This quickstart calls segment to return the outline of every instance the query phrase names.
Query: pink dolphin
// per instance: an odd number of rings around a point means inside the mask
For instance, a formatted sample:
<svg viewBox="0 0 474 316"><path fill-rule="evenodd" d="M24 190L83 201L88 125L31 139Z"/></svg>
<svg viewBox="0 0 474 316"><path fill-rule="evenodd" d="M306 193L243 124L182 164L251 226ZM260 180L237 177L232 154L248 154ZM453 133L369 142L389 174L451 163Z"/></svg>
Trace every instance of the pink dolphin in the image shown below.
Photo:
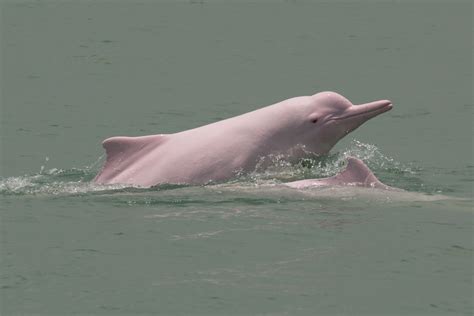
<svg viewBox="0 0 474 316"><path fill-rule="evenodd" d="M403 191L400 189L388 186L379 181L369 168L359 159L349 156L346 168L341 172L333 177L316 179L308 179L285 183L284 185L297 189L325 186L349 186L368 187L386 190Z"/></svg>
<svg viewBox="0 0 474 316"><path fill-rule="evenodd" d="M96 183L107 184L121 183L148 187L164 183L187 184L203 184L223 181L233 177L238 173L254 171L260 158L273 154L281 154L289 156L299 156L306 153L325 154L343 137L369 119L387 111L393 107L389 100L381 100L355 106L349 100L334 92L322 92L309 96L302 96L288 99L248 113L200 127L172 134L163 134L135 137L114 137L106 139L103 143L107 156L105 164L94 180Z"/></svg>

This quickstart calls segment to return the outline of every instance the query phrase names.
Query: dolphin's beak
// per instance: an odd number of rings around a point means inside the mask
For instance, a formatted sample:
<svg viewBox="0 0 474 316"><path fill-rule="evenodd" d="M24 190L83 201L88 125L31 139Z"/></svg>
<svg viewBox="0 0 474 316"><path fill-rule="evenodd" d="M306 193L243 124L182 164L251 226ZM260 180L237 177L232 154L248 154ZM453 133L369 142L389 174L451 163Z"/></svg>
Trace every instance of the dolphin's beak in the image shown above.
<svg viewBox="0 0 474 316"><path fill-rule="evenodd" d="M337 119L345 120L352 119L360 120L360 125L367 120L376 116L392 109L392 105L391 101L387 100L380 100L376 101L359 105L354 105L344 111L342 115L336 118Z"/></svg>
<svg viewBox="0 0 474 316"><path fill-rule="evenodd" d="M368 120L376 116L392 109L392 105L391 101L387 100L381 100L359 105L353 105L346 109L340 116L333 118L343 130L344 134L348 134L356 129Z"/></svg>

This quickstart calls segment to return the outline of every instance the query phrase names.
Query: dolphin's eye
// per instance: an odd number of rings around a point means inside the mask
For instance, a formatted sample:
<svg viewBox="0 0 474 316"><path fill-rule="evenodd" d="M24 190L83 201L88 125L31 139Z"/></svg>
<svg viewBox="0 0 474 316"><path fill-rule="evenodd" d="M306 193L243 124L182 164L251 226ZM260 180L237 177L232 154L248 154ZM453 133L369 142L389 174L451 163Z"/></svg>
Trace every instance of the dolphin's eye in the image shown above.
<svg viewBox="0 0 474 316"><path fill-rule="evenodd" d="M316 122L317 124L318 118L314 118L310 120L312 121L311 122L315 124Z"/></svg>

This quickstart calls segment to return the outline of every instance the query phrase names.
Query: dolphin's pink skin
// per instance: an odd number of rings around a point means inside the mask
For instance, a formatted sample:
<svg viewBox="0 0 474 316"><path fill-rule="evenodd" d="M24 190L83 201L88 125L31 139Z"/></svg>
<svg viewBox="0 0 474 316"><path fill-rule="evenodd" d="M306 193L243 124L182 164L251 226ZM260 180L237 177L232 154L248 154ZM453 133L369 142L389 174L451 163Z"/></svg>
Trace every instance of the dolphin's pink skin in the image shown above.
<svg viewBox="0 0 474 316"><path fill-rule="evenodd" d="M401 189L388 186L379 181L368 167L359 159L350 156L345 170L333 177L317 179L309 179L285 183L284 185L297 189L301 189L324 186L354 186L375 188L380 189L401 191Z"/></svg>
<svg viewBox="0 0 474 316"><path fill-rule="evenodd" d="M291 156L299 156L308 153L325 154L343 137L371 118L391 109L393 105L387 99L354 106L349 100L334 92L322 92L309 96L295 97L248 113L200 127L172 134L165 134L136 137L112 137L103 142L107 157L105 164L95 179L95 183L108 184L119 183L148 187L163 183L186 184L203 184L223 181L233 177L237 173L253 171L260 158L272 154L281 154Z"/></svg>

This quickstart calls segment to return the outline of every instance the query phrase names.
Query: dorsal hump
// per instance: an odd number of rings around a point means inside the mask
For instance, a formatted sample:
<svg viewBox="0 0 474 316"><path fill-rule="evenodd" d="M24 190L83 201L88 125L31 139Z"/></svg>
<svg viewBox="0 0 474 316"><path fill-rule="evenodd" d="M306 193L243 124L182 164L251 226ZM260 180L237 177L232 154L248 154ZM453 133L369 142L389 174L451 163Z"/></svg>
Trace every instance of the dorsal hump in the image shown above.
<svg viewBox="0 0 474 316"><path fill-rule="evenodd" d="M332 179L343 184L353 184L361 186L383 188L387 188L387 186L380 182L368 167L359 159L353 157L349 157L347 165L344 171L331 178Z"/></svg>
<svg viewBox="0 0 474 316"><path fill-rule="evenodd" d="M129 165L135 162L145 155L145 154L166 142L169 136L162 134L160 135L154 135L135 137L118 136L109 138L103 141L102 145L106 152L106 161L101 171L94 180L101 183L106 183L119 174L126 170Z"/></svg>

